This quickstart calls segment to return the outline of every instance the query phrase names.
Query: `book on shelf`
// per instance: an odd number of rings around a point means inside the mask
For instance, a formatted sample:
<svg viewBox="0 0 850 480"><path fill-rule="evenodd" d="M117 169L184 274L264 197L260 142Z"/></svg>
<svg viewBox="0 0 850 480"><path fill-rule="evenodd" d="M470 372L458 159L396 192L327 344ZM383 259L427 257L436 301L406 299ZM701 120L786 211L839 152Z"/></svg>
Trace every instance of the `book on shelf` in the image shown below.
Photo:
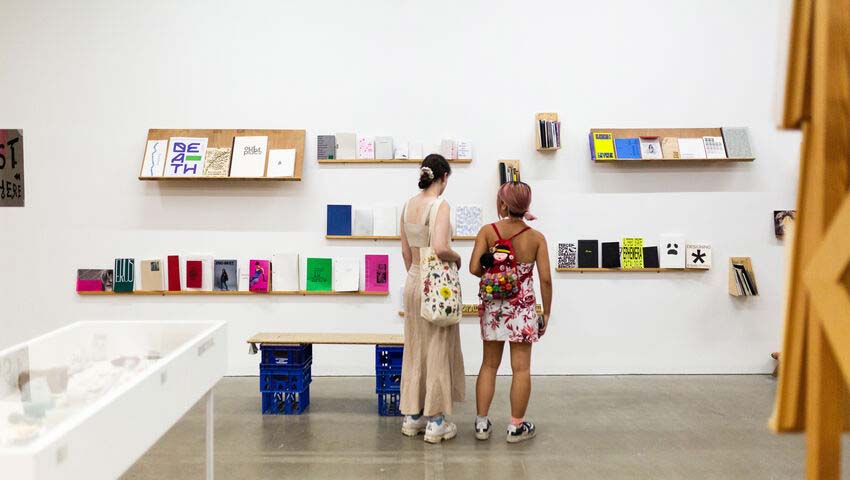
<svg viewBox="0 0 850 480"><path fill-rule="evenodd" d="M250 292L267 293L270 291L271 269L270 261L265 259L252 259L249 261L248 278Z"/></svg>
<svg viewBox="0 0 850 480"><path fill-rule="evenodd" d="M202 176L205 163L205 157L208 139L205 137L171 137L169 142L166 165L165 166L165 176L170 177L195 177Z"/></svg>
<svg viewBox="0 0 850 480"><path fill-rule="evenodd" d="M394 143L394 147L393 158L398 159L407 159L411 158L410 153L409 142L405 141L398 141Z"/></svg>
<svg viewBox="0 0 850 480"><path fill-rule="evenodd" d="M353 159L357 158L357 137L355 133L335 133L336 145L336 159Z"/></svg>
<svg viewBox="0 0 850 480"><path fill-rule="evenodd" d="M317 140L317 159L322 160L336 158L336 135L318 135Z"/></svg>
<svg viewBox="0 0 850 480"><path fill-rule="evenodd" d="M359 207L354 209L352 233L353 236L372 236L374 231L373 214L373 209L371 208Z"/></svg>
<svg viewBox="0 0 850 480"><path fill-rule="evenodd" d="M566 242L558 244L558 259L557 268L577 268L577 247L576 242Z"/></svg>
<svg viewBox="0 0 850 480"><path fill-rule="evenodd" d="M480 205L458 205L455 209L455 228L457 236L476 236L483 225L482 214L482 210Z"/></svg>
<svg viewBox="0 0 850 480"><path fill-rule="evenodd" d="M519 160L503 160L499 162L500 185L509 182L516 182L521 181L519 167Z"/></svg>
<svg viewBox="0 0 850 480"><path fill-rule="evenodd" d="M318 291L327 292L332 291L332 258L322 258L308 257L306 263L306 291Z"/></svg>
<svg viewBox="0 0 850 480"><path fill-rule="evenodd" d="M640 152L640 157L643 159L659 159L663 158L661 143L660 138L656 136L639 136Z"/></svg>
<svg viewBox="0 0 850 480"><path fill-rule="evenodd" d="M327 205L326 230L326 235L349 236L352 234L352 209L351 205Z"/></svg>
<svg viewBox="0 0 850 480"><path fill-rule="evenodd" d="M677 234L666 234L660 236L659 245L660 268L671 268L682 269L686 267L685 253L686 245L684 236Z"/></svg>
<svg viewBox="0 0 850 480"><path fill-rule="evenodd" d="M139 280L140 278L139 290L148 291L161 291L165 289L165 280L163 263L161 259L147 259L140 261L139 272Z"/></svg>
<svg viewBox="0 0 850 480"><path fill-rule="evenodd" d="M610 268L615 269L621 267L621 261L620 246L619 242L601 242L601 264L602 268Z"/></svg>
<svg viewBox="0 0 850 480"><path fill-rule="evenodd" d="M553 148L558 148L561 146L560 141L560 121L556 120L552 120L538 119L538 132L540 143L540 147L544 149Z"/></svg>
<svg viewBox="0 0 850 480"><path fill-rule="evenodd" d="M375 159L375 150L374 137L358 137L357 144L357 159L364 159L371 160Z"/></svg>
<svg viewBox="0 0 850 480"><path fill-rule="evenodd" d="M722 136L728 157L731 158L750 158L754 157L751 145L748 127L721 127Z"/></svg>
<svg viewBox="0 0 850 480"><path fill-rule="evenodd" d="M213 257L210 255L187 255L184 259L183 271L184 275L181 280L183 290L192 290L213 291Z"/></svg>
<svg viewBox="0 0 850 480"><path fill-rule="evenodd" d="M424 148L423 143L419 142L409 142L409 158L411 159L424 160Z"/></svg>
<svg viewBox="0 0 850 480"><path fill-rule="evenodd" d="M614 140L615 146L615 152L617 160L641 159L640 143L638 138L617 138Z"/></svg>
<svg viewBox="0 0 850 480"><path fill-rule="evenodd" d="M703 269L710 269L712 264L712 256L711 245L704 243L688 243L686 247L686 268Z"/></svg>
<svg viewBox="0 0 850 480"><path fill-rule="evenodd" d="M116 258L114 262L114 270L113 291L117 293L130 293L134 291L135 279L135 259L131 258Z"/></svg>
<svg viewBox="0 0 850 480"><path fill-rule="evenodd" d="M114 269L78 269L77 273L76 292L107 291L113 291Z"/></svg>
<svg viewBox="0 0 850 480"><path fill-rule="evenodd" d="M389 287L388 280L388 255L381 255L369 254L364 256L365 267L364 271L365 273L364 290L368 292L388 292Z"/></svg>
<svg viewBox="0 0 850 480"><path fill-rule="evenodd" d="M166 268L167 290L170 291L181 291L182 289L181 259L179 255L168 255L166 261Z"/></svg>
<svg viewBox="0 0 850 480"><path fill-rule="evenodd" d="M230 176L245 178L263 177L266 170L267 150L268 136L247 136L239 137L234 137L231 164Z"/></svg>
<svg viewBox="0 0 850 480"><path fill-rule="evenodd" d="M215 259L213 265L213 291L236 291L238 288L238 261L235 259Z"/></svg>
<svg viewBox="0 0 850 480"><path fill-rule="evenodd" d="M271 290L276 291L299 291L300 256L296 253L279 253L272 255L271 264Z"/></svg>
<svg viewBox="0 0 850 480"><path fill-rule="evenodd" d="M268 152L268 171L266 176L271 178L294 177L295 169L296 149L270 149Z"/></svg>
<svg viewBox="0 0 850 480"><path fill-rule="evenodd" d="M594 132L590 134L591 156L593 160L599 161L612 160L616 159L613 134L609 132Z"/></svg>
<svg viewBox="0 0 850 480"><path fill-rule="evenodd" d="M599 268L599 244L598 240L577 240L578 252L578 268Z"/></svg>
<svg viewBox="0 0 850 480"><path fill-rule="evenodd" d="M168 140L148 140L145 151L142 167L139 177L150 178L163 177L165 170L165 165L166 151L168 147Z"/></svg>
<svg viewBox="0 0 850 480"><path fill-rule="evenodd" d="M332 258L332 269L333 291L340 292L355 292L360 290L360 260L356 258Z"/></svg>
<svg viewBox="0 0 850 480"><path fill-rule="evenodd" d="M682 158L679 146L679 139L676 137L663 137L661 140L661 146L663 158L668 159L678 159Z"/></svg>
<svg viewBox="0 0 850 480"><path fill-rule="evenodd" d="M380 136L375 138L375 153L375 159L394 159L393 138L388 136Z"/></svg>
<svg viewBox="0 0 850 480"><path fill-rule="evenodd" d="M440 154L447 160L452 160L457 159L457 141L450 139L442 139L440 149Z"/></svg>
<svg viewBox="0 0 850 480"><path fill-rule="evenodd" d="M232 153L231 148L224 148L210 147L206 149L205 161L203 175L204 177L227 177L229 176Z"/></svg>
<svg viewBox="0 0 850 480"><path fill-rule="evenodd" d="M713 159L718 159L727 158L726 151L722 136L703 136L703 141L706 158Z"/></svg>
<svg viewBox="0 0 850 480"><path fill-rule="evenodd" d="M639 269L644 268L644 259L643 238L629 237L621 238L621 263L623 269Z"/></svg>
<svg viewBox="0 0 850 480"><path fill-rule="evenodd" d="M459 159L469 160L473 158L472 144L470 141L462 140L457 141L456 158Z"/></svg>
<svg viewBox="0 0 850 480"><path fill-rule="evenodd" d="M643 248L643 260L644 268L660 268L659 259L659 250L657 246L648 246Z"/></svg>
<svg viewBox="0 0 850 480"><path fill-rule="evenodd" d="M373 208L373 236L394 236L399 235L398 228L399 230L398 210L395 205L378 205Z"/></svg>
<svg viewBox="0 0 850 480"><path fill-rule="evenodd" d="M238 276L237 287L238 291L242 292L246 292L250 291L250 258L244 257L237 260L237 270Z"/></svg>
<svg viewBox="0 0 850 480"><path fill-rule="evenodd" d="M679 138L678 143L680 155L680 158L685 159L706 159L706 154L704 142L702 138Z"/></svg>

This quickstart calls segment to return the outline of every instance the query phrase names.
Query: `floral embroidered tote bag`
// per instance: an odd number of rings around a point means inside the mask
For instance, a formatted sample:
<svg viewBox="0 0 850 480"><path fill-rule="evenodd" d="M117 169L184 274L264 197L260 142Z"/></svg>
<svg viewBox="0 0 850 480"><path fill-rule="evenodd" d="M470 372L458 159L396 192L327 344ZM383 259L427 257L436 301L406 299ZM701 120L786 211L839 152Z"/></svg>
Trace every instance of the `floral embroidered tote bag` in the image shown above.
<svg viewBox="0 0 850 480"><path fill-rule="evenodd" d="M439 198L432 203L428 216L429 246L420 248L420 268L422 293L421 298L421 316L436 326L443 327L459 324L462 314L462 299L460 281L456 263L443 261L434 253L433 244L435 236L436 216L443 199Z"/></svg>

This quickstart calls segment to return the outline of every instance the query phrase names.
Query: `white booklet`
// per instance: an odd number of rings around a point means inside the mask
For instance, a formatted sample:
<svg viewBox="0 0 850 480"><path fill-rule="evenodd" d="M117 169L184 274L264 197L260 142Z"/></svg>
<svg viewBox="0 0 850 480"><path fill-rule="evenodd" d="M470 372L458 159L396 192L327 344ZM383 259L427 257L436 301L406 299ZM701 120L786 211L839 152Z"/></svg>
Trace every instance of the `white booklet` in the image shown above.
<svg viewBox="0 0 850 480"><path fill-rule="evenodd" d="M268 136L248 136L246 137L234 137L231 165L230 177L263 177L265 173Z"/></svg>
<svg viewBox="0 0 850 480"><path fill-rule="evenodd" d="M147 178L154 177L159 177L163 176L165 163L165 158L168 142L167 140L148 140L142 168L139 176Z"/></svg>
<svg viewBox="0 0 850 480"><path fill-rule="evenodd" d="M681 159L706 159L706 153L703 138L679 138L678 140L680 155Z"/></svg>
<svg viewBox="0 0 850 480"><path fill-rule="evenodd" d="M332 264L333 268L332 276L333 290L339 292L359 291L360 285L359 265L360 261L354 258L333 258Z"/></svg>
<svg viewBox="0 0 850 480"><path fill-rule="evenodd" d="M355 208L354 215L352 233L353 236L373 236L373 210L370 208Z"/></svg>
<svg viewBox="0 0 850 480"><path fill-rule="evenodd" d="M399 223L397 211L397 207L393 205L381 205L375 207L373 211L373 235L378 236L394 236L398 235L398 227Z"/></svg>
<svg viewBox="0 0 850 480"><path fill-rule="evenodd" d="M295 170L295 165L296 149L274 149L269 150L268 169L267 177L290 177L294 176Z"/></svg>
<svg viewBox="0 0 850 480"><path fill-rule="evenodd" d="M271 289L274 291L299 291L299 255L295 253L282 253L280 254L273 254L271 259L272 281Z"/></svg>

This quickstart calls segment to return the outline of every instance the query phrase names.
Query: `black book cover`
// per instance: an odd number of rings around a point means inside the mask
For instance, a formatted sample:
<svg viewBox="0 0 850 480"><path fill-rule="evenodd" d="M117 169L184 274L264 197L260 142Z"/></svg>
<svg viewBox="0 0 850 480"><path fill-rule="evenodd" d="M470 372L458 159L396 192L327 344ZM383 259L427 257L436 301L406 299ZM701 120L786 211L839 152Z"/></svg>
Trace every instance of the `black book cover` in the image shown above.
<svg viewBox="0 0 850 480"><path fill-rule="evenodd" d="M601 246L602 258L602 268L621 268L620 257L620 251L619 242L602 242Z"/></svg>
<svg viewBox="0 0 850 480"><path fill-rule="evenodd" d="M545 123L543 120L539 120L539 128L541 147L545 148L546 146L545 127Z"/></svg>
<svg viewBox="0 0 850 480"><path fill-rule="evenodd" d="M500 174L500 184L502 184L506 183L507 179L507 168L505 163L501 162L500 162L499 166Z"/></svg>
<svg viewBox="0 0 850 480"><path fill-rule="evenodd" d="M758 291L756 286L754 282L752 280L745 266L742 266L741 271L742 269L742 274L752 293L752 295L758 295Z"/></svg>
<svg viewBox="0 0 850 480"><path fill-rule="evenodd" d="M660 268L658 246L651 246L649 247L643 247L644 264L644 268Z"/></svg>
<svg viewBox="0 0 850 480"><path fill-rule="evenodd" d="M578 268L598 268L598 240L578 240Z"/></svg>

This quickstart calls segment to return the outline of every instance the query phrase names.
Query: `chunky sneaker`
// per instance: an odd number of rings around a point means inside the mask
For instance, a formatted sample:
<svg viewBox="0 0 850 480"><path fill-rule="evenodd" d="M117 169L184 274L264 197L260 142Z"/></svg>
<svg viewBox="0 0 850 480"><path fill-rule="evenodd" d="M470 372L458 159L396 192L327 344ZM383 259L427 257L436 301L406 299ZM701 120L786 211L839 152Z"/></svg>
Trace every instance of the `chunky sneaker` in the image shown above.
<svg viewBox="0 0 850 480"><path fill-rule="evenodd" d="M476 422L475 427L475 435L478 440L489 440L491 432L492 423L490 421L488 417L484 419Z"/></svg>
<svg viewBox="0 0 850 480"><path fill-rule="evenodd" d="M437 444L444 440L449 440L455 437L457 433L457 428L455 424L446 420L443 418L439 424L437 422L429 421L426 428L424 439L427 443Z"/></svg>
<svg viewBox="0 0 850 480"><path fill-rule="evenodd" d="M528 421L525 421L518 426L511 424L507 430L507 443L518 443L533 438L536 434L536 430L534 424Z"/></svg>
<svg viewBox="0 0 850 480"><path fill-rule="evenodd" d="M420 415L418 419L414 419L413 416L407 415L404 419L402 427L402 434L409 437L414 437L421 433L425 433L428 420L424 415Z"/></svg>

